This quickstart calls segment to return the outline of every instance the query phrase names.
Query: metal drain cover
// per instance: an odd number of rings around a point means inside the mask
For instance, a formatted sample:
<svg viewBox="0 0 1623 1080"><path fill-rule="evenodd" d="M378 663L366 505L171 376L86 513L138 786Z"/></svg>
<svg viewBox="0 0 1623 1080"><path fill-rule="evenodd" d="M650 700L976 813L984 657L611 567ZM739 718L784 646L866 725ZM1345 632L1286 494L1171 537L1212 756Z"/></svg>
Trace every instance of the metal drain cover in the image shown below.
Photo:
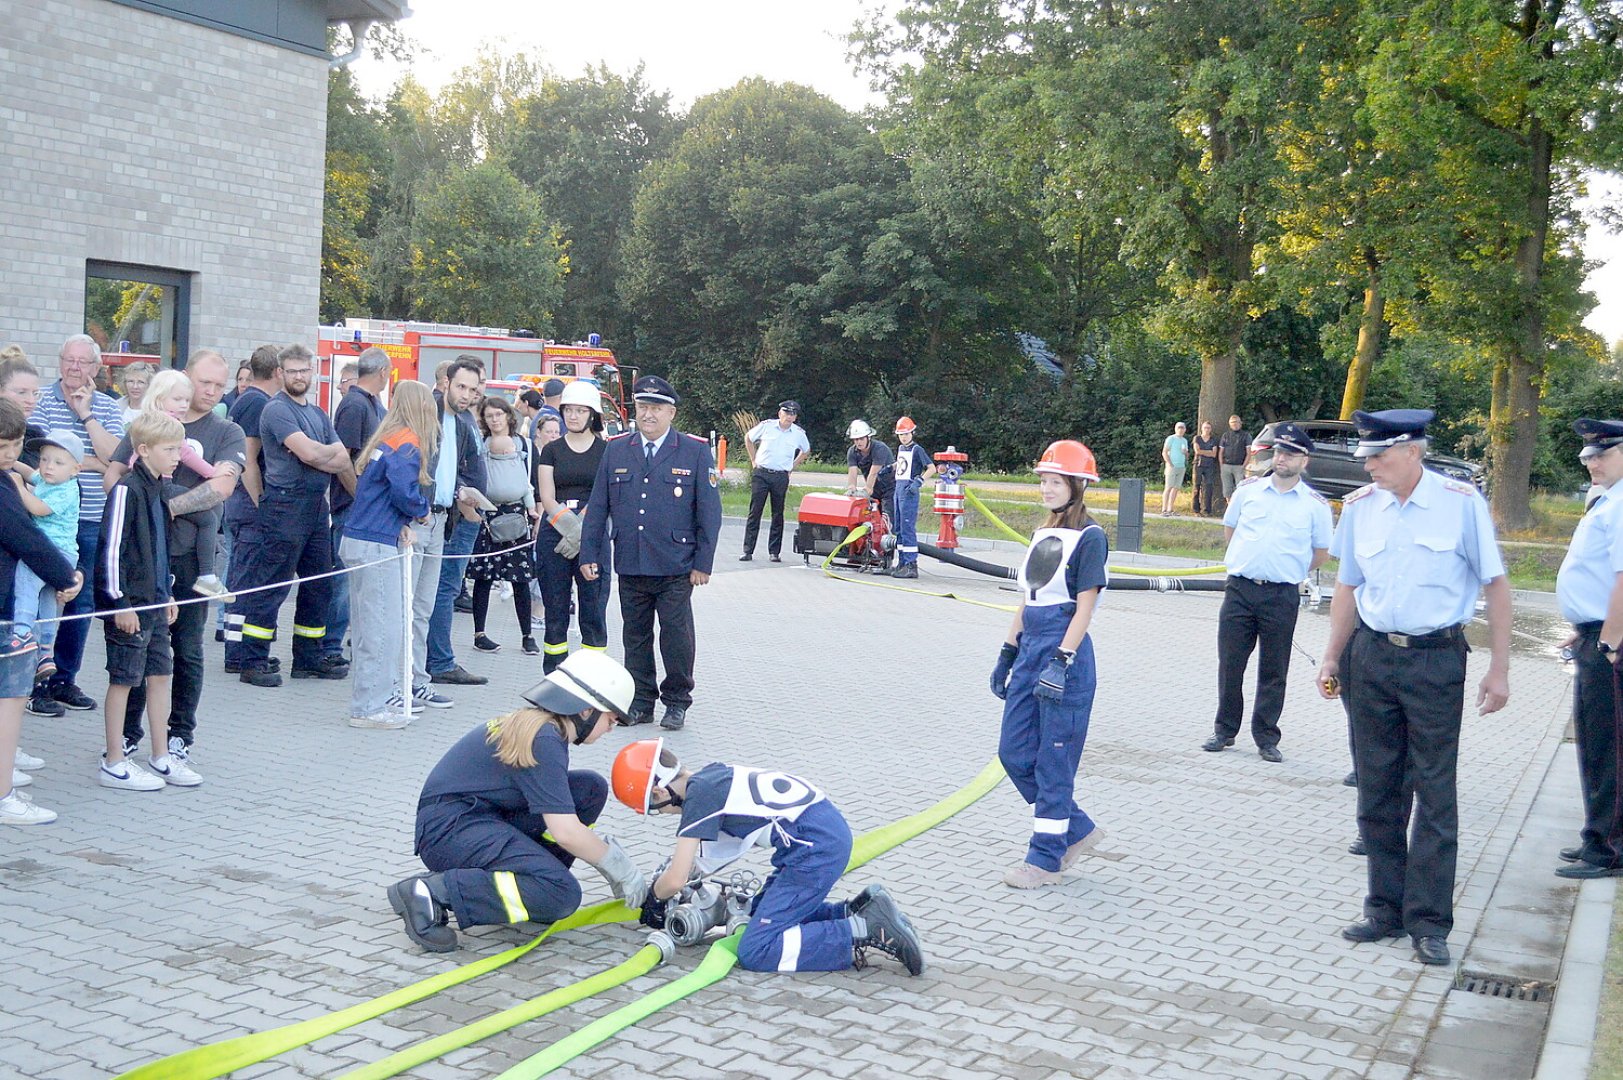
<svg viewBox="0 0 1623 1080"><path fill-rule="evenodd" d="M1480 972L1461 970L1455 977L1453 989L1488 997L1529 1002L1547 1002L1554 998L1556 982Z"/></svg>

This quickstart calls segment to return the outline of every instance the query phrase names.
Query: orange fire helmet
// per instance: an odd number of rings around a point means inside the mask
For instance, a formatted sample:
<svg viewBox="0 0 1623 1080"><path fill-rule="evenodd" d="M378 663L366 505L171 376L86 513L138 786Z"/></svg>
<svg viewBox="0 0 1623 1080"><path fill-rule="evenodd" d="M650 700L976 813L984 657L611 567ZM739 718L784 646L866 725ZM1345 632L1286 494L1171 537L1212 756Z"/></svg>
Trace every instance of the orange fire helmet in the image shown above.
<svg viewBox="0 0 1623 1080"><path fill-rule="evenodd" d="M894 433L899 434L913 432L916 428L916 424L910 417L902 416L896 422L894 429Z"/></svg>
<svg viewBox="0 0 1623 1080"><path fill-rule="evenodd" d="M1049 473L1077 477L1092 483L1099 480L1096 462L1092 451L1078 440L1061 440L1053 443L1048 447L1033 470L1038 474Z"/></svg>
<svg viewBox="0 0 1623 1080"><path fill-rule="evenodd" d="M674 753L663 750L663 739L637 741L625 747L617 754L612 768L611 783L615 796L623 803L640 814L648 813L653 787L666 785L679 774L681 766Z"/></svg>

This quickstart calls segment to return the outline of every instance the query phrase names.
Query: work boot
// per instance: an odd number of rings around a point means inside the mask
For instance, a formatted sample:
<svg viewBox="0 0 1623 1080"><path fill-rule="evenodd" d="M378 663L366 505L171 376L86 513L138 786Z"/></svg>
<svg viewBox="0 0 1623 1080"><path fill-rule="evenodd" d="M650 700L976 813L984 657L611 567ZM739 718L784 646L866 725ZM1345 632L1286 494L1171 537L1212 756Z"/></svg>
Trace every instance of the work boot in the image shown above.
<svg viewBox="0 0 1623 1080"><path fill-rule="evenodd" d="M1003 881L1005 885L1018 889L1033 889L1063 883L1065 879L1063 871L1050 871L1027 862L1023 862L1004 875Z"/></svg>
<svg viewBox="0 0 1623 1080"><path fill-rule="evenodd" d="M888 566L881 566L874 568L873 572L875 576L891 576L895 573L895 568Z"/></svg>
<svg viewBox="0 0 1623 1080"><path fill-rule="evenodd" d="M1105 831L1096 825L1086 836L1069 846L1061 859L1061 871L1069 869L1083 856L1094 850L1105 837Z"/></svg>
<svg viewBox="0 0 1623 1080"><path fill-rule="evenodd" d="M847 899L845 903L847 915L863 915L865 910L878 897L889 895L883 886L878 884L874 884L865 887L857 894Z"/></svg>
<svg viewBox="0 0 1623 1080"><path fill-rule="evenodd" d="M443 876L438 874L407 878L390 886L387 892L391 907L402 917L405 929L411 939L430 952L443 953L456 951L459 947L455 931L447 925L450 909L444 902Z"/></svg>
<svg viewBox="0 0 1623 1080"><path fill-rule="evenodd" d="M853 942L855 949L854 966L859 969L866 966L865 949L872 948L889 955L903 964L911 975L920 975L924 968L924 958L918 937L907 918L901 912L890 895L881 888L875 887L865 891L869 897L860 913L867 926L867 936Z"/></svg>
<svg viewBox="0 0 1623 1080"><path fill-rule="evenodd" d="M897 566L893 571L890 576L897 579L917 579L919 575L916 564L909 563Z"/></svg>
<svg viewBox="0 0 1623 1080"><path fill-rule="evenodd" d="M1235 738L1215 733L1202 744L1201 749L1207 752L1220 752L1234 745Z"/></svg>
<svg viewBox="0 0 1623 1080"><path fill-rule="evenodd" d="M278 673L262 668L241 670L239 680L244 683L264 688L274 688L282 685L282 677Z"/></svg>

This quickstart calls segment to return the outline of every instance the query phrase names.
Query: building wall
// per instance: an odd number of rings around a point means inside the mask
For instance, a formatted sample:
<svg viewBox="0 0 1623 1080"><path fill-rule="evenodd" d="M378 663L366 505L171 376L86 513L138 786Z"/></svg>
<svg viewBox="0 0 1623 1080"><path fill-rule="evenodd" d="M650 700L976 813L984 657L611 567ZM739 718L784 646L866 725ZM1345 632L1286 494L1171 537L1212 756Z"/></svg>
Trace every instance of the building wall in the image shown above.
<svg viewBox="0 0 1623 1080"><path fill-rule="evenodd" d="M51 369L63 338L83 329L86 260L100 260L158 267L192 274L190 346L220 348L229 360L244 357L260 342L314 341L318 317L327 79L325 60L106 0L0 0L0 176L0 343L16 342L36 361Z"/></svg>

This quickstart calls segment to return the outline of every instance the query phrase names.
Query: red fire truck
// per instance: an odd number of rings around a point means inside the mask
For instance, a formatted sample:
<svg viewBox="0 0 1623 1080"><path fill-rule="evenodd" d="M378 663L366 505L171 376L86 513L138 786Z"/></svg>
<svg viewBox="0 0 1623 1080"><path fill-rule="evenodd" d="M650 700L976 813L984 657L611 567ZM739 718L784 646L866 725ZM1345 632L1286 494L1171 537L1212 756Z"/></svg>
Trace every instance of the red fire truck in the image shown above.
<svg viewBox="0 0 1623 1080"><path fill-rule="evenodd" d="M344 361L375 345L387 351L393 362L392 382L409 378L431 384L437 364L467 354L484 361L491 388L519 392L555 377L567 383L581 378L595 382L603 392L605 425L613 432L624 427L629 415L630 389L636 378L634 369L621 367L595 333L585 342L565 344L513 332L508 329L419 322L353 318L338 326L320 328L317 352L322 361L323 393L335 382Z"/></svg>

